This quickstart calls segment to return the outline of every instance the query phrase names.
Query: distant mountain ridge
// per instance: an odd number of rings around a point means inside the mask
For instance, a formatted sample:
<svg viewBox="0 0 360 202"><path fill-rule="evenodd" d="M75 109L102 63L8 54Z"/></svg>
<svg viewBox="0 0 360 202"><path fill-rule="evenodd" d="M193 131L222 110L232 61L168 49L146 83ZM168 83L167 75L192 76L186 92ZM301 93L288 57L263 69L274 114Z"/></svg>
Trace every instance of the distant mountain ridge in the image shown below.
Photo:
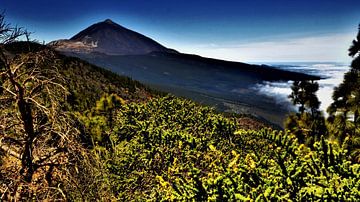
<svg viewBox="0 0 360 202"><path fill-rule="evenodd" d="M101 53L109 55L142 55L154 52L176 53L176 51L167 48L155 41L141 34L123 27L109 19L106 19L105 21L94 24L85 29L69 39L64 39L51 42L49 44L57 49L57 50L65 52L92 53Z"/></svg>
<svg viewBox="0 0 360 202"><path fill-rule="evenodd" d="M317 80L321 77L295 72L287 71L264 65L254 65L238 62L227 61L181 53L163 46L157 42L143 35L123 27L110 20L106 20L92 25L68 40L58 40L48 44L66 55L80 58L98 66L104 67L116 73L130 77L158 90L171 93L178 96L182 96L215 107L220 111L250 114L268 120L281 126L286 115L290 109L286 106L278 105L275 99L262 94L254 87L266 81L288 81Z"/></svg>

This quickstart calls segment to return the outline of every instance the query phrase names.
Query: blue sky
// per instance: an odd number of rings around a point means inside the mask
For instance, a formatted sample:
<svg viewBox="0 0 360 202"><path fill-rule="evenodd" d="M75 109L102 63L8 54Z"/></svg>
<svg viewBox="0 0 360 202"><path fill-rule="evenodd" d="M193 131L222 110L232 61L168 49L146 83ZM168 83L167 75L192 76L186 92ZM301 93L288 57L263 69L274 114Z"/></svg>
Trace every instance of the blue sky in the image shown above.
<svg viewBox="0 0 360 202"><path fill-rule="evenodd" d="M7 20L12 23L25 27L34 32L33 37L47 42L61 38L69 38L79 31L96 22L109 18L122 25L146 35L156 40L166 46L183 52L199 54L205 56L231 60L250 62L299 61L349 61L346 51L357 30L357 25L360 21L360 1L350 0L314 0L310 1L306 0L299 1L281 0L266 1L262 0L221 0L177 0L153 0L149 1L129 0L105 0L99 1L71 0L0 0L0 9L6 10Z"/></svg>

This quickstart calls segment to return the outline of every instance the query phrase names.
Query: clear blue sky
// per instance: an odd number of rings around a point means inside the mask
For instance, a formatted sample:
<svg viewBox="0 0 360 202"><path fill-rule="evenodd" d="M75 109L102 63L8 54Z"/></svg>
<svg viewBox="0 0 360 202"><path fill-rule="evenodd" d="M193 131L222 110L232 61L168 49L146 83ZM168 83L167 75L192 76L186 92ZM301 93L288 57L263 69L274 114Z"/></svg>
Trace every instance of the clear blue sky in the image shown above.
<svg viewBox="0 0 360 202"><path fill-rule="evenodd" d="M185 52L198 54L211 57L242 61L339 61L347 59L346 50L357 31L357 25L360 21L360 0L354 0L274 0L270 1L258 0L205 0L149 0L145 1L133 0L108 0L96 1L74 0L0 0L0 9L6 10L7 20L12 23L25 27L36 33L32 37L48 42L60 38L69 38L79 31L96 22L109 18L122 25L148 36L169 47Z"/></svg>

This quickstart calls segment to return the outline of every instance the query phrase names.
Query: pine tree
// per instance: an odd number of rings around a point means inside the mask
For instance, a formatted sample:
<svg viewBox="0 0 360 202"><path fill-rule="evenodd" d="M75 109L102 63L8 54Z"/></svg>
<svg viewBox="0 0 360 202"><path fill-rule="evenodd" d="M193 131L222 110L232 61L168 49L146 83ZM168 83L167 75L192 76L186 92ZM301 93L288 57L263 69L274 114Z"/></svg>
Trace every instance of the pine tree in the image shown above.
<svg viewBox="0 0 360 202"><path fill-rule="evenodd" d="M332 134L342 143L347 139L348 148L350 152L356 154L354 157L360 160L360 139L360 130L359 125L360 119L359 115L360 111L360 24L359 29L356 39L352 43L349 49L349 56L353 58L350 69L344 76L343 82L339 86L335 88L333 95L333 102L328 109L330 116L328 120L331 124Z"/></svg>
<svg viewBox="0 0 360 202"><path fill-rule="evenodd" d="M333 115L330 118L331 121L338 117L342 116L344 121L345 121L344 125L350 124L354 126L353 128L343 132L349 135L355 135L356 128L358 128L359 121L360 105L360 51L360 24L359 27L359 32L355 40L354 39L351 46L349 49L349 56L354 58L351 64L351 68L344 76L343 82L339 86L335 88L333 95L333 99L334 101L328 109L329 114Z"/></svg>
<svg viewBox="0 0 360 202"><path fill-rule="evenodd" d="M325 120L320 110L319 111L320 102L316 96L316 92L318 91L319 87L318 83L313 81L295 81L292 86L292 91L293 91L289 97L294 105L299 107L297 113L290 115L286 121L285 126L287 130L296 135L300 142L301 143L306 143L311 146L315 140L319 140L321 135L325 135L328 133L326 131Z"/></svg>

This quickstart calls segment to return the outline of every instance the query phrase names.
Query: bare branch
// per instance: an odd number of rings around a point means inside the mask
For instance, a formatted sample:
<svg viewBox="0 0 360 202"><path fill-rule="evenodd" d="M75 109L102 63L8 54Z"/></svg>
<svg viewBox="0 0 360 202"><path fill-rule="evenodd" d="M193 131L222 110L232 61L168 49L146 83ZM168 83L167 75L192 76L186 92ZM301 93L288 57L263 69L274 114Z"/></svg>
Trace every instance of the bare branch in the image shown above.
<svg viewBox="0 0 360 202"><path fill-rule="evenodd" d="M13 150L8 146L3 144L0 142L0 149L2 149L6 153L20 160L21 159L21 155L17 152Z"/></svg>
<svg viewBox="0 0 360 202"><path fill-rule="evenodd" d="M40 159L34 162L37 164L40 165L44 163L46 161L52 158L55 158L57 154L65 152L67 150L64 148L58 148L56 149L51 152L49 152L49 154Z"/></svg>
<svg viewBox="0 0 360 202"><path fill-rule="evenodd" d="M8 92L15 97L17 97L17 94L9 89L4 87L0 86L1 88Z"/></svg>

